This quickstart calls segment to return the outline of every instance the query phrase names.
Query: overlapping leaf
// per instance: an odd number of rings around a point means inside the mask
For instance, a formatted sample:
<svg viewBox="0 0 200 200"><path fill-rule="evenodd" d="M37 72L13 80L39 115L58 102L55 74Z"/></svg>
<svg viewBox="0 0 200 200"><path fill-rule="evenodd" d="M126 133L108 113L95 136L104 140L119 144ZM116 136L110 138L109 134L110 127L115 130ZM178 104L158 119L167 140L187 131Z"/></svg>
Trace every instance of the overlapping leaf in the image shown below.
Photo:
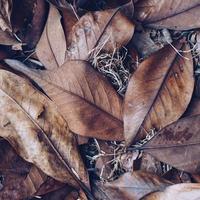
<svg viewBox="0 0 200 200"><path fill-rule="evenodd" d="M15 69L24 73L33 79L46 93L53 101L57 104L58 108L65 118L71 130L75 133L85 136L98 138L106 140L123 140L122 108L122 100L104 77L103 77L90 66L87 62L81 61L73 61L65 63L64 65L54 72L50 73L46 70L31 70L29 69L21 63L14 61L14 62L7 60L8 63Z"/></svg>
<svg viewBox="0 0 200 200"><path fill-rule="evenodd" d="M170 45L165 47L151 56L140 64L138 69L132 76L125 96L124 115L125 140L129 145L135 139L143 139L150 129L156 128L157 130L177 120L185 111L190 101L193 91L194 86L193 71L193 63L191 54L182 54L187 58L181 57ZM185 51L189 50L189 47L185 44L177 44L175 48Z"/></svg>
<svg viewBox="0 0 200 200"><path fill-rule="evenodd" d="M2 70L0 72L0 96L1 112L0 121L1 131L0 136L3 137L10 142L10 143L23 158L29 162L33 163L50 176L58 180L78 187L78 183L74 180L73 173L69 170L72 170L79 174L79 179L87 184L88 184L87 174L84 167L78 152L76 141L73 134L69 130L67 123L57 111L54 104L46 97L39 92L28 82L12 73Z"/></svg>
<svg viewBox="0 0 200 200"><path fill-rule="evenodd" d="M193 115L195 116L187 117L183 118L175 122L161 130L155 137L142 147L144 151L149 153L155 157L159 160L169 164L174 167L181 170L193 173L197 173L200 171L199 167L200 163L199 155L200 149L200 138L199 134L200 128L199 124L200 120L200 115Z"/></svg>
<svg viewBox="0 0 200 200"><path fill-rule="evenodd" d="M119 200L123 200L121 199L128 200L139 200L146 195L155 191L160 191L164 190L167 186L171 185L172 183L155 175L138 171L140 172L126 173L121 176L121 177L116 180L112 182L109 182L104 185L99 185L95 186L94 191L95 189L97 199L102 200L113 200L111 199Z"/></svg>
<svg viewBox="0 0 200 200"><path fill-rule="evenodd" d="M166 28L178 30L187 30L191 29L198 28L200 27L199 16L200 18L200 1L198 0L189 1L185 0L175 0L177 1L171 0L140 0L135 6L135 15L137 19L146 25L150 26L154 28Z"/></svg>
<svg viewBox="0 0 200 200"><path fill-rule="evenodd" d="M167 187L163 192L155 192L141 199L142 200L170 200L174 198L176 198L176 200L198 200L200 197L200 184L190 183L187 183L183 184L178 184L171 186Z"/></svg>

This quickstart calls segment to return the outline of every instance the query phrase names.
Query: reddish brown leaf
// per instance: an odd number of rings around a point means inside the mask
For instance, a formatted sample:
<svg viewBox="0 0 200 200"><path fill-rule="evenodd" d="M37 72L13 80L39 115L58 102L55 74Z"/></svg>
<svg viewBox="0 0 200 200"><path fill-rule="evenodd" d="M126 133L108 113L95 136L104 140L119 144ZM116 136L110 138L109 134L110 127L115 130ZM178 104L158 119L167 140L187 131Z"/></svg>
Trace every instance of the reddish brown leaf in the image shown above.
<svg viewBox="0 0 200 200"><path fill-rule="evenodd" d="M167 163L172 166L180 170L187 171L187 172L196 173L200 172L200 157L199 159L200 147L199 145L200 141L200 137L199 133L200 129L200 115L195 115L195 116L183 118L169 125L163 129L152 139L146 144L142 147L145 152L149 153L161 161Z"/></svg>
<svg viewBox="0 0 200 200"><path fill-rule="evenodd" d="M150 26L154 28L166 28L180 30L186 30L191 29L198 28L200 27L200 23L199 19L200 15L200 4L199 0L188 1L186 0L175 0L177 1L171 0L140 0L135 6L135 15L138 20L144 23L144 25Z"/></svg>
<svg viewBox="0 0 200 200"><path fill-rule="evenodd" d="M58 10L52 5L50 7L48 19L41 37L38 43L36 48L36 52L37 56L42 63L44 64L47 69L51 70L55 69L59 67L63 64L65 59L66 43L64 32L61 23L61 17Z"/></svg>
<svg viewBox="0 0 200 200"><path fill-rule="evenodd" d="M106 140L123 140L122 108L122 101L115 91L110 85L106 79L93 69L87 62L81 61L74 61L66 62L64 65L54 72L49 72L46 70L31 70L21 63L16 61L12 62L7 60L11 67L24 73L33 79L57 105L67 122L70 128L73 132L84 136L93 137Z"/></svg>
<svg viewBox="0 0 200 200"><path fill-rule="evenodd" d="M58 180L72 185L76 187L80 186L85 188L82 184L82 180L88 186L88 182L87 173L80 157L74 135L69 130L66 122L56 109L54 104L50 100L35 89L29 82L10 72L4 70L0 70L0 78L1 86L0 95L1 113L3 113L0 117L1 132L0 135L9 141L9 143L13 146L20 156L29 162L33 163L48 175Z"/></svg>
<svg viewBox="0 0 200 200"><path fill-rule="evenodd" d="M186 59L177 54L175 50L170 46L167 46L162 49L151 56L140 64L137 71L133 75L129 83L127 91L125 95L124 118L125 139L127 144L131 144L134 138L136 140L144 138L147 132L154 128L159 129L177 120L185 111L190 101L192 94L194 85L193 70L193 64L191 54L182 54L188 58ZM187 44L177 44L176 48L184 51L190 50Z"/></svg>

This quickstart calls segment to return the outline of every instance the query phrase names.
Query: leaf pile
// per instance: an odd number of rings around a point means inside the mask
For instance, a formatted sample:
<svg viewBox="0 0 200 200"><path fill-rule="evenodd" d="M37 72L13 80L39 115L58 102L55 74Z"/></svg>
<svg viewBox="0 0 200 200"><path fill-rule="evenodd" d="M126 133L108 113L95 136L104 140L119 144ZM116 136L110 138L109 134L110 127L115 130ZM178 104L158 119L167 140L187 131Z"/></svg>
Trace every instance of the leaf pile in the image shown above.
<svg viewBox="0 0 200 200"><path fill-rule="evenodd" d="M0 199L7 200L33 200L38 199L49 200L73 200L77 199L86 200L151 200L195 200L200 199L200 101L199 97L200 91L200 44L200 1L172 0L101 0L97 1L81 0L74 1L58 0L0 0L0 153Z"/></svg>

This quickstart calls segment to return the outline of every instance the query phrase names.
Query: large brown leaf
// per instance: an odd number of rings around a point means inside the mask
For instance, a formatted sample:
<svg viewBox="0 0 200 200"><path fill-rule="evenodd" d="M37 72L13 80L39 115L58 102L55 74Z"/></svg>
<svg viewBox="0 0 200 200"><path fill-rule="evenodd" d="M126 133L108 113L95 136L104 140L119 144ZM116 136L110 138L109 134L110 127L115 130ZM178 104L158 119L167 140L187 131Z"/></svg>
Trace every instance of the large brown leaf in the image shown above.
<svg viewBox="0 0 200 200"><path fill-rule="evenodd" d="M67 123L57 111L54 104L50 100L35 89L29 82L10 72L4 70L0 70L0 109L1 113L0 120L1 131L0 136L4 137L15 148L19 155L29 162L33 163L48 175L58 180L72 185L77 187L78 183L82 185L82 181L88 184L87 174L78 151L77 144L73 134L69 130Z"/></svg>
<svg viewBox="0 0 200 200"><path fill-rule="evenodd" d="M55 69L59 67L63 64L65 59L66 43L64 32L61 23L61 17L59 11L52 5L51 4L49 12L48 19L41 37L38 43L36 48L36 52L37 56L42 63L44 64L47 69L51 70Z"/></svg>
<svg viewBox="0 0 200 200"><path fill-rule="evenodd" d="M129 172L124 174L121 176L116 180L112 182L109 182L104 185L96 185L94 189L97 199L102 200L113 200L111 199L118 200L138 200L148 194L155 191L162 191L168 186L172 183L168 181L157 176L152 174L139 171L137 172L129 173Z"/></svg>
<svg viewBox="0 0 200 200"><path fill-rule="evenodd" d="M167 163L172 166L178 169L192 173L196 173L200 172L200 160L199 156L200 150L200 133L199 135L200 129L200 115L194 115L196 116L186 117L181 119L169 125L163 129L152 139L142 147L145 152L149 153L161 161Z"/></svg>
<svg viewBox="0 0 200 200"><path fill-rule="evenodd" d="M144 138L146 134L150 129L155 128L158 130L163 127L179 119L186 109L190 101L192 94L194 85L193 70L193 63L191 54L182 54L188 59L181 57L171 46L167 46L162 49L151 56L140 64L137 71L133 75L129 83L127 91L125 95L124 118L125 139L128 145L135 139L139 139ZM188 45L184 44L175 45L177 49L185 51L189 50Z"/></svg>
<svg viewBox="0 0 200 200"><path fill-rule="evenodd" d="M191 29L198 28L200 27L200 23L199 19L200 15L200 1L198 0L189 1L187 0L175 0L177 1L171 0L140 0L135 6L135 15L138 20L142 22L146 25L150 26L154 28L166 28L180 30L186 30Z"/></svg>
<svg viewBox="0 0 200 200"><path fill-rule="evenodd" d="M21 63L16 61L7 60L7 62L11 67L24 73L34 80L57 105L67 122L70 128L73 132L84 136L93 137L106 140L123 140L122 108L122 101L114 89L110 86L109 82L91 67L87 62L81 61L74 61L66 62L64 65L54 72L49 72L46 70L31 70Z"/></svg>
<svg viewBox="0 0 200 200"><path fill-rule="evenodd" d="M142 200L171 200L175 198L177 200L196 200L200 199L200 184L190 183L184 183L182 184L178 184L171 186L167 187L163 192L155 192L141 199Z"/></svg>
<svg viewBox="0 0 200 200"><path fill-rule="evenodd" d="M115 48L119 48L126 45L132 37L134 30L134 26L120 11L120 9L115 9L111 10L93 12L89 12L82 16L78 22L74 25L67 39L67 44L66 60L74 60L78 59L87 60L91 52L96 48L98 52L100 49L113 52Z"/></svg>

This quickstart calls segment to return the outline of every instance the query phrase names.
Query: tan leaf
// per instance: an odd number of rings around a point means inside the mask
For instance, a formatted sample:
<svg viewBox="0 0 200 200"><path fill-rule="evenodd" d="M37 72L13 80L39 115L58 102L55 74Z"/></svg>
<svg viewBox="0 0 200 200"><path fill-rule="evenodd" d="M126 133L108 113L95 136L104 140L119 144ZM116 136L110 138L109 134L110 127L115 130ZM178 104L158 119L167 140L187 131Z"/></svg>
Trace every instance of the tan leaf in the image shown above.
<svg viewBox="0 0 200 200"><path fill-rule="evenodd" d="M4 70L0 70L0 108L2 115L0 116L1 136L7 140L25 160L34 164L48 175L58 180L72 185L78 187L78 183L82 184L82 181L88 184L87 172L86 172L80 156L78 152L76 141L73 134L69 130L67 123L57 111L54 104L50 100L35 89L29 82L10 72ZM79 175L73 175L77 173ZM80 178L74 178L78 176ZM81 179L78 182L77 179Z"/></svg>
<svg viewBox="0 0 200 200"><path fill-rule="evenodd" d="M144 23L144 25L150 26L154 28L165 28L179 30L186 30L191 29L198 28L200 27L200 23L199 19L200 15L200 1L198 0L189 1L185 0L175 0L177 1L171 0L140 0L135 6L135 15L138 20Z"/></svg>
<svg viewBox="0 0 200 200"><path fill-rule="evenodd" d="M58 10L52 5L50 7L48 19L41 37L38 43L36 48L36 52L37 56L42 63L44 64L47 69L51 70L55 69L59 67L63 64L65 59L66 43L64 32L61 23L61 17Z"/></svg>
<svg viewBox="0 0 200 200"><path fill-rule="evenodd" d="M127 91L125 95L124 118L125 139L127 144L131 144L134 140L143 139L149 130L154 128L158 130L175 121L184 113L190 101L193 91L194 86L193 69L193 63L191 53L185 54L182 55L188 58L181 57L170 45L165 47L151 56L140 64L137 71L133 75L129 83ZM177 44L175 48L185 51L190 50L187 44Z"/></svg>
<svg viewBox="0 0 200 200"><path fill-rule="evenodd" d="M75 133L85 136L98 138L106 140L123 140L122 108L122 101L114 89L110 86L109 82L91 67L87 62L81 61L71 61L66 63L56 71L51 73L46 70L31 70L21 63L16 61L7 60L7 62L11 67L24 73L34 80L57 105L60 111L68 123L71 130Z"/></svg>
<svg viewBox="0 0 200 200"><path fill-rule="evenodd" d="M171 200L175 198L177 200L196 200L200 199L200 184L194 183L184 183L182 184L178 184L171 186L167 187L163 192L155 192L141 199L142 200Z"/></svg>
<svg viewBox="0 0 200 200"><path fill-rule="evenodd" d="M145 196L145 195L155 191L160 191L164 190L167 186L171 185L171 182L168 181L157 176L152 174L139 171L131 173L126 173L121 176L116 180L112 182L109 182L104 185L99 184L95 190L96 198L100 200L114 200L112 199L119 200L141 200L139 199Z"/></svg>
<svg viewBox="0 0 200 200"><path fill-rule="evenodd" d="M149 153L155 157L159 160L168 164L180 170L189 172L196 173L200 172L200 161L199 157L200 149L199 142L200 144L200 138L199 134L200 128L199 124L200 120L200 115L195 115L195 116L183 118L169 125L161 130L158 134L142 147L145 152Z"/></svg>
<svg viewBox="0 0 200 200"><path fill-rule="evenodd" d="M67 39L67 44L66 60L77 60L75 59L87 60L91 52L102 50L109 51L113 52L115 48L119 48L126 45L132 37L134 30L134 25L121 13L119 9L112 9L114 10L109 10L93 12L89 12L84 15L80 19L73 27Z"/></svg>
<svg viewBox="0 0 200 200"><path fill-rule="evenodd" d="M11 33L12 32L11 21L10 22L12 7L12 0L1 0L0 3L0 29L4 30L2 31L7 31Z"/></svg>

